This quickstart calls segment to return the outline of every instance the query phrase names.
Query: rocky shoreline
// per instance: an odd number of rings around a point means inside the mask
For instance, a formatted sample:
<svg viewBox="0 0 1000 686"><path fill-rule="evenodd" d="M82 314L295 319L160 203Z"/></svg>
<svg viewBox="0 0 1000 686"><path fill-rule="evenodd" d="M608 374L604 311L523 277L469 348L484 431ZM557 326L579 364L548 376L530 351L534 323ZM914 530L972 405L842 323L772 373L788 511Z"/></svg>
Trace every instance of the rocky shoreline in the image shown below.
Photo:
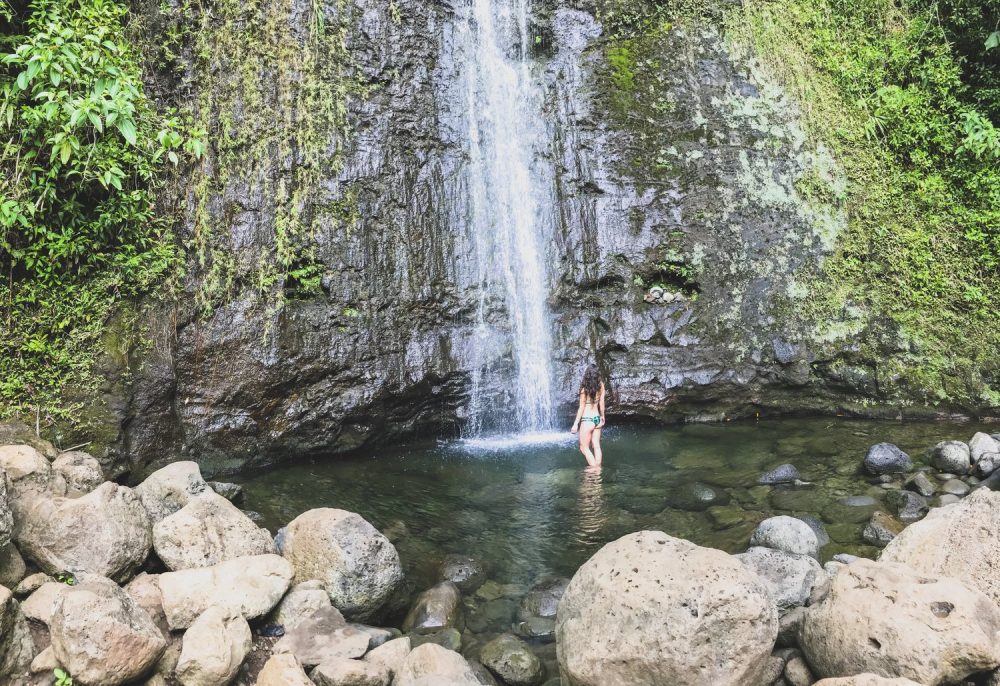
<svg viewBox="0 0 1000 686"><path fill-rule="evenodd" d="M0 446L0 684L49 685L60 672L82 686L127 684L203 686L229 684L349 686L423 685L604 686L611 684L830 686L897 684L1000 685L1000 492L1000 436L978 433L967 443L943 441L929 451L930 467L915 471L911 457L888 442L872 445L859 468L887 492L888 511L878 510L876 501L843 504L853 515L868 518L864 540L882 550L877 561L840 554L821 564L828 534L819 520L784 515L767 518L750 535L746 552L733 555L654 531L638 531L607 544L569 578L543 578L530 588L495 582L477 560L456 554L436 560L439 582L428 589L409 589L391 531L381 532L356 513L326 507L303 512L273 536L240 507L241 490L235 485L205 481L196 462L172 462L131 488L106 480L100 463L84 451L59 452L43 441ZM801 484L797 466L788 463L759 476L761 485ZM517 619L499 633L485 619L494 607L497 615Z"/></svg>

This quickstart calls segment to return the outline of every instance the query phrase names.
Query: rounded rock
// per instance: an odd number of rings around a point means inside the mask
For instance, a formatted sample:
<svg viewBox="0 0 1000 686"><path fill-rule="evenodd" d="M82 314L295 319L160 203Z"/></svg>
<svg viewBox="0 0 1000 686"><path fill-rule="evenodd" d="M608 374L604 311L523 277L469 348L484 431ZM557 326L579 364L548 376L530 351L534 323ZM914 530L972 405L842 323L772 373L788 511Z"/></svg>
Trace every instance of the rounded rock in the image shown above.
<svg viewBox="0 0 1000 686"><path fill-rule="evenodd" d="M914 467L909 455L893 444L884 442L873 445L869 448L864 460L864 466L870 474L877 475L908 472Z"/></svg>
<svg viewBox="0 0 1000 686"><path fill-rule="evenodd" d="M707 684L730 686L757 683L766 669L778 627L777 612L763 583L734 557L717 550L704 548L657 531L640 531L607 544L576 572L560 602L556 629L559 663L566 683L575 686L603 686L609 684L693 686ZM660 627L653 633L644 629L653 625Z"/></svg>
<svg viewBox="0 0 1000 686"><path fill-rule="evenodd" d="M959 441L950 440L940 442L931 449L931 464L940 471L961 474L967 473L971 463L970 450L968 445Z"/></svg>
<svg viewBox="0 0 1000 686"><path fill-rule="evenodd" d="M480 654L480 662L505 683L511 686L535 686L541 682L544 673L542 663L525 642L510 634L503 634L484 645Z"/></svg>
<svg viewBox="0 0 1000 686"><path fill-rule="evenodd" d="M761 546L800 555L807 555L814 558L819 558L819 543L815 533L809 524L798 518L783 515L779 515L762 521L751 535L750 546Z"/></svg>
<svg viewBox="0 0 1000 686"><path fill-rule="evenodd" d="M403 574L397 551L387 538L357 514L338 509L322 508L307 511L288 524L285 535L282 554L293 566L296 583L316 579L323 583L333 604L350 620L365 621L377 615L402 582Z"/></svg>

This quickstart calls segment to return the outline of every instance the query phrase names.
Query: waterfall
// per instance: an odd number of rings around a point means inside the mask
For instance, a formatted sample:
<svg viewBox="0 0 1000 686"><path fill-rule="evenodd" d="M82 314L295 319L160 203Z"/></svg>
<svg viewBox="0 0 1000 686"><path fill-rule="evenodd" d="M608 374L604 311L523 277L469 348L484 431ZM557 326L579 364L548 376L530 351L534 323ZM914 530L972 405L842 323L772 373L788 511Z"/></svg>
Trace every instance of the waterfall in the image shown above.
<svg viewBox="0 0 1000 686"><path fill-rule="evenodd" d="M548 285L546 250L553 213L553 180L551 172L537 161L537 152L545 148L549 138L542 110L543 92L531 69L530 52L534 39L529 29L527 0L469 0L468 13L455 29L459 55L464 57L460 68L461 91L464 96L467 165L465 184L468 194L468 219L476 254L480 292L477 328L478 348L484 351L511 349L515 370L496 368L484 359L474 373L469 411L471 433L499 427L527 431L550 428L553 417L550 362L551 330L547 309ZM497 417L497 386L509 389L511 408ZM496 302L502 302L506 313L506 327L492 316ZM516 428L510 425L516 415Z"/></svg>

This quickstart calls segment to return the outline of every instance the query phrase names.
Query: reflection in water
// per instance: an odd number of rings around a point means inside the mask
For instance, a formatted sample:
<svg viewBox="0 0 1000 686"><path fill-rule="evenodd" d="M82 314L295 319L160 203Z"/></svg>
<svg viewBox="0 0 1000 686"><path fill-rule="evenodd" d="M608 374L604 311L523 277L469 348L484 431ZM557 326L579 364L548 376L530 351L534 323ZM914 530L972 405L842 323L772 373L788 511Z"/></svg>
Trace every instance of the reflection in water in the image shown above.
<svg viewBox="0 0 1000 686"><path fill-rule="evenodd" d="M581 473L577 515L577 539L585 545L602 542L607 521L606 507L601 467L584 469Z"/></svg>

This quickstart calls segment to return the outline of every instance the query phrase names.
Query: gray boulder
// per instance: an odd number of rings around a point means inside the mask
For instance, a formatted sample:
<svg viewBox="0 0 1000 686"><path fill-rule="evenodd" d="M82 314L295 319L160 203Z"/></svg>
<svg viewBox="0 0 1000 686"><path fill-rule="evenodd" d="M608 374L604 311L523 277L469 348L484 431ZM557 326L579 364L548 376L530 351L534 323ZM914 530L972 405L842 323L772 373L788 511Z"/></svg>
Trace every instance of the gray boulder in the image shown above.
<svg viewBox="0 0 1000 686"><path fill-rule="evenodd" d="M305 512L291 522L286 528L282 554L293 566L296 583L315 579L323 582L333 604L350 620L367 621L375 617L397 590L403 579L402 569L397 551L387 538L356 513L323 507Z"/></svg>
<svg viewBox="0 0 1000 686"><path fill-rule="evenodd" d="M929 509L929 504L926 498L914 492L905 490L893 490L887 492L886 502L901 521L907 523L916 521L924 517Z"/></svg>
<svg viewBox="0 0 1000 686"><path fill-rule="evenodd" d="M79 497L88 493L100 486L104 479L100 464L93 456L81 451L71 451L62 453L51 463L52 472L49 490L55 495L72 498Z"/></svg>
<svg viewBox="0 0 1000 686"><path fill-rule="evenodd" d="M8 588L0 585L0 683L17 683L16 678L22 676L31 663L35 650L35 646L29 625L19 605Z"/></svg>
<svg viewBox="0 0 1000 686"><path fill-rule="evenodd" d="M909 472L913 467L911 457L892 443L878 443L868 449L864 462L865 469L871 474L878 475Z"/></svg>
<svg viewBox="0 0 1000 686"><path fill-rule="evenodd" d="M446 555L442 562L440 570L440 580L455 583L463 592L473 592L485 581L486 573L483 563L467 555Z"/></svg>
<svg viewBox="0 0 1000 686"><path fill-rule="evenodd" d="M243 661L251 649L252 637L248 622L240 615L232 615L217 607L210 607L197 618L183 635L181 651L175 671L177 677L183 686L222 686L231 682L238 672Z"/></svg>
<svg viewBox="0 0 1000 686"><path fill-rule="evenodd" d="M969 445L971 461L975 463L987 456L992 456L1000 454L1000 441L998 441L991 436L982 432L977 432L970 441Z"/></svg>
<svg viewBox="0 0 1000 686"><path fill-rule="evenodd" d="M871 545L881 548L883 548L904 529L904 525L889 514L880 511L873 514L871 519L864 529L862 536L865 541Z"/></svg>
<svg viewBox="0 0 1000 686"><path fill-rule="evenodd" d="M817 559L819 555L819 542L813 529L803 520L793 517L781 515L769 518L761 522L751 535L750 546L761 546L800 555L807 555Z"/></svg>
<svg viewBox="0 0 1000 686"><path fill-rule="evenodd" d="M958 474L966 474L971 466L971 453L968 445L959 441L950 440L940 442L931 449L931 464L939 471Z"/></svg>
<svg viewBox="0 0 1000 686"><path fill-rule="evenodd" d="M349 625L340 612L332 606L317 611L290 630L275 644L272 650L275 654L291 653L303 667L310 668L337 658L360 658L367 652L370 641L368 634Z"/></svg>
<svg viewBox="0 0 1000 686"><path fill-rule="evenodd" d="M919 471L905 482L905 488L915 492L924 497L930 497L934 495L936 491L936 487L924 471Z"/></svg>
<svg viewBox="0 0 1000 686"><path fill-rule="evenodd" d="M827 576L815 559L807 555L799 555L764 547L752 547L746 552L734 556L762 580L780 613L791 608L806 605L814 586Z"/></svg>

